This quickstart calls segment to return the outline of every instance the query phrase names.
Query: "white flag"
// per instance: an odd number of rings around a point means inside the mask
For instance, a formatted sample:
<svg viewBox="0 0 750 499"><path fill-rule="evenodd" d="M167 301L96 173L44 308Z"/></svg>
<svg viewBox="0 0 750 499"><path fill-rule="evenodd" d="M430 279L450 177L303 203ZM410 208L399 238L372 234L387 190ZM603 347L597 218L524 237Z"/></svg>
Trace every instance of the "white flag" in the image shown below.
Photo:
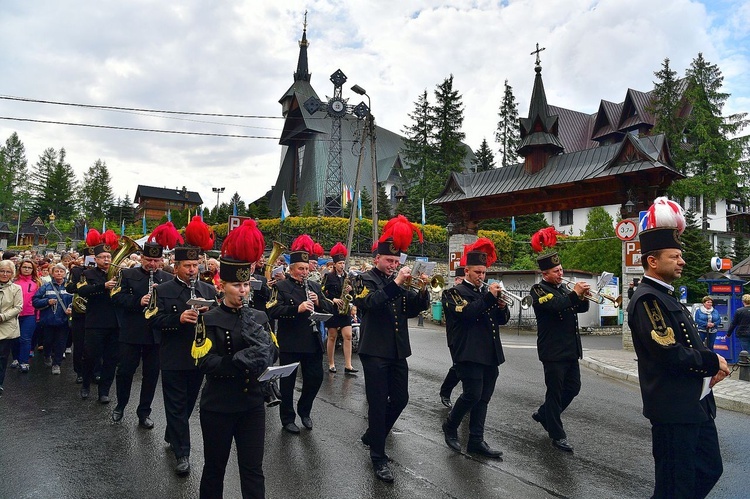
<svg viewBox="0 0 750 499"><path fill-rule="evenodd" d="M286 201L285 197L285 193L283 190L282 194L281 215L281 221L284 221L288 216L289 218L290 214Z"/></svg>
<svg viewBox="0 0 750 499"><path fill-rule="evenodd" d="M422 220L422 225L424 226L426 222L426 216L425 212L424 197L422 200L421 212Z"/></svg>

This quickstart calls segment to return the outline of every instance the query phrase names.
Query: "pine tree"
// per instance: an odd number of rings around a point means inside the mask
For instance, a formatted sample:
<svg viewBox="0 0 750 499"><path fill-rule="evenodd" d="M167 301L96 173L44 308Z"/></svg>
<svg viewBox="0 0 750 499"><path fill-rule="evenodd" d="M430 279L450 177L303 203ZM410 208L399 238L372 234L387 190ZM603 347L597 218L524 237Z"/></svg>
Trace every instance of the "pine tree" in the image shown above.
<svg viewBox="0 0 750 499"><path fill-rule="evenodd" d="M393 206L391 201L388 197L383 184L378 184L378 220L388 220L394 216L392 210Z"/></svg>
<svg viewBox="0 0 750 499"><path fill-rule="evenodd" d="M111 178L106 163L98 158L93 165L88 169L84 176L84 181L81 187L81 207L85 218L90 219L101 219L114 207L115 211L119 211L122 200L118 200L116 205L111 186Z"/></svg>
<svg viewBox="0 0 750 499"><path fill-rule="evenodd" d="M504 95L498 112L499 119L495 139L499 146L499 152L501 156L500 166L503 167L514 164L518 162L518 154L516 152L520 145L520 135L519 124L518 105L514 96L512 87L508 83L507 78L504 83Z"/></svg>
<svg viewBox="0 0 750 499"><path fill-rule="evenodd" d="M475 151L475 158L471 161L475 172L487 171L496 168L494 155L487 142L486 138L484 138L480 146L480 148Z"/></svg>
<svg viewBox="0 0 750 499"><path fill-rule="evenodd" d="M8 220L13 212L17 213L18 208L27 207L29 198L27 179L28 171L24 145L20 140L16 132L13 132L0 149L0 191L0 216L4 220Z"/></svg>
<svg viewBox="0 0 750 499"><path fill-rule="evenodd" d="M35 170L31 173L32 207L31 211L32 215L46 218L53 211L59 219L66 220L72 218L76 208L74 201L77 187L76 177L71 165L65 162L65 149L61 148L59 154L52 148L48 148L43 153L35 166Z"/></svg>

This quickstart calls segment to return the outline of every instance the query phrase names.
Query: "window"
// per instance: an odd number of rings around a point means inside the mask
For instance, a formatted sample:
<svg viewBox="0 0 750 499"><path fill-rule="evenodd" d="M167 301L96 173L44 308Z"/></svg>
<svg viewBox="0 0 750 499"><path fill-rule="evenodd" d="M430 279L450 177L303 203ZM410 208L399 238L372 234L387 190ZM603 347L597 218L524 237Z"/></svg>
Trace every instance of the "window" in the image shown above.
<svg viewBox="0 0 750 499"><path fill-rule="evenodd" d="M563 226L568 225L572 225L573 223L573 210L564 210L560 211L560 225Z"/></svg>
<svg viewBox="0 0 750 499"><path fill-rule="evenodd" d="M710 200L712 201L708 201L708 214L715 215L716 215L716 201L714 200Z"/></svg>

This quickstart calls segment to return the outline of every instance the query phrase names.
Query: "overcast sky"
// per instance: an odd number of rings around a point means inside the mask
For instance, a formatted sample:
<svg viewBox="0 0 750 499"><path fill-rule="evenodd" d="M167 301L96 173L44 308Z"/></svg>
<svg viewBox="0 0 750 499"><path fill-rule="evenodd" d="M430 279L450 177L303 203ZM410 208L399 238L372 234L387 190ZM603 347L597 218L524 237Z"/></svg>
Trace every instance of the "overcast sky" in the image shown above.
<svg viewBox="0 0 750 499"><path fill-rule="evenodd" d="M217 203L211 187L226 187L223 202L236 190L247 203L262 195L275 183L280 157L281 110L278 100L293 82L305 9L308 13L309 63L313 86L321 98L332 95L331 73L340 68L349 78L342 94L355 104L362 99L348 89L355 83L367 89L378 125L401 132L419 94L426 89L429 93L451 73L464 102L466 142L476 150L485 136L495 151L494 132L505 78L513 87L522 117L526 114L534 75L532 50L537 42L547 50L540 54L548 103L590 113L597 111L600 98L621 103L628 88L648 91L665 56L680 76L699 51L724 72L725 91L732 94L724 113L750 111L750 2L734 0L512 0L508 1L462 0L313 0L115 1L3 0L0 4L0 118L0 134L3 143L16 130L25 146L30 168L46 148L64 149L79 178L99 158L107 163L116 196L133 195L138 184L186 188L199 192L208 208ZM173 116L144 112L109 111L10 100L6 97L103 106L259 116L255 118ZM267 138L204 137L23 122L18 119L263 137Z"/></svg>

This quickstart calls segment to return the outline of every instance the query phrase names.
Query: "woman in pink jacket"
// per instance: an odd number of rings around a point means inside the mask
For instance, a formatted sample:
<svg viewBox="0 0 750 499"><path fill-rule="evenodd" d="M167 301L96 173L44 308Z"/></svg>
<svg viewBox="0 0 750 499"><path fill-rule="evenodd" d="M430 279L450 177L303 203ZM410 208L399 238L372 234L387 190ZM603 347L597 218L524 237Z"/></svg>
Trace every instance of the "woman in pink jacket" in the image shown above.
<svg viewBox="0 0 750 499"><path fill-rule="evenodd" d="M14 282L21 287L23 299L23 307L19 317L20 337L13 346L13 352L14 361L11 367L18 367L23 374L29 371L29 360L32 337L36 327L36 320L37 312L32 303L32 298L41 285L41 282L37 272L36 264L31 259L23 259L20 265L18 275Z"/></svg>

